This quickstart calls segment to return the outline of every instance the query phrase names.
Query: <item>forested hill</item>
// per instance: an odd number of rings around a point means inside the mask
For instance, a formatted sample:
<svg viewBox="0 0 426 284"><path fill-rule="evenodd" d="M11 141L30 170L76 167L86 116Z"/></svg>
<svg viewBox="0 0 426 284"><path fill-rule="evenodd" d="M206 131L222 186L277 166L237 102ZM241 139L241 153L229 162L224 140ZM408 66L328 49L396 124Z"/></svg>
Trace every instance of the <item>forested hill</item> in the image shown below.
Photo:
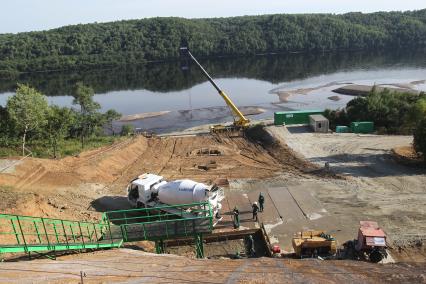
<svg viewBox="0 0 426 284"><path fill-rule="evenodd" d="M158 61L179 58L178 49L182 41L187 41L196 56L227 56L282 52L316 52L332 50L391 49L406 47L413 48L426 47L426 9L409 12L383 12L370 14L352 13L341 15L318 14L246 16L242 17L206 19L156 18L105 23L68 26L47 31L0 35L0 77L10 76L19 72L24 72L114 66L129 63L142 63L148 61Z"/></svg>

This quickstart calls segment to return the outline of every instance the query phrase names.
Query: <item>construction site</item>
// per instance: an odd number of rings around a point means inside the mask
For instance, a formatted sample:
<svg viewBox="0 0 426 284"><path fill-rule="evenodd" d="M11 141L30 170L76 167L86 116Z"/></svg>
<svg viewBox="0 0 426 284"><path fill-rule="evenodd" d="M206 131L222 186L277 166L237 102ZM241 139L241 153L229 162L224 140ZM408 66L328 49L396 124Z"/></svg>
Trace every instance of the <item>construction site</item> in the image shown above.
<svg viewBox="0 0 426 284"><path fill-rule="evenodd" d="M232 283L339 283L345 282L376 283L426 282L426 194L426 173L424 168L406 166L395 159L393 149L411 144L412 137L354 133L332 133L320 112L294 112L283 114L295 121L274 119L254 122L247 119L203 69L208 79L225 101L236 119L232 125L207 125L162 135L142 133L127 137L111 145L61 159L11 158L0 159L0 250L3 262L0 266L0 282L14 282L85 283L111 282ZM314 123L314 131L306 125Z"/></svg>

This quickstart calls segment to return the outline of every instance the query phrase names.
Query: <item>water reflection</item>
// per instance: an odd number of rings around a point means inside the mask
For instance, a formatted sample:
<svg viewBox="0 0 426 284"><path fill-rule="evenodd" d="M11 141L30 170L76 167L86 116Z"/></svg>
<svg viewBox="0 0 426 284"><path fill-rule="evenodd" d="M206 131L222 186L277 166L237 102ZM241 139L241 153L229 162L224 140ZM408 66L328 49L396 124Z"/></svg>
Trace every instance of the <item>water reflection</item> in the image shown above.
<svg viewBox="0 0 426 284"><path fill-rule="evenodd" d="M426 67L425 51L405 51L392 52L351 52L327 53L318 55L304 54L258 56L239 58L225 58L210 60L199 60L215 78L245 78L261 80L273 83L277 83L307 78L318 75L357 69L367 70L390 67ZM112 91L131 90L138 90L143 89L155 92L168 92L185 90L205 81L203 75L194 66L187 74L180 71L180 62L169 62L167 63L153 63L145 65L139 65L125 66L112 69L23 74L16 78L0 79L0 93L9 92L14 90L17 82L30 84L49 96L57 96L70 95L72 86L80 81L93 87L96 93L107 93Z"/></svg>
<svg viewBox="0 0 426 284"><path fill-rule="evenodd" d="M200 60L217 82L231 97L238 106L263 108L264 112L250 117L253 119L272 118L274 111L294 109L319 109L343 107L353 97L333 94L331 90L345 83L370 84L407 84L414 81L426 79L426 52L422 51L367 53L363 52L328 53L319 55L298 54L288 55L261 56L242 58L226 58L211 60ZM72 103L71 90L76 82L82 82L93 87L96 93L94 99L100 103L103 111L112 108L125 115L149 112L168 112L163 115L130 122L137 127L155 130L159 132L190 127L207 123L216 123L233 120L229 110L224 107L224 102L194 65L187 74L181 71L179 61L155 64L126 66L107 70L91 70L45 73L25 74L13 79L0 79L0 104L4 105L8 97L12 94L17 82L30 84L47 95L50 103L69 107ZM426 83L412 84L413 88L426 91Z"/></svg>

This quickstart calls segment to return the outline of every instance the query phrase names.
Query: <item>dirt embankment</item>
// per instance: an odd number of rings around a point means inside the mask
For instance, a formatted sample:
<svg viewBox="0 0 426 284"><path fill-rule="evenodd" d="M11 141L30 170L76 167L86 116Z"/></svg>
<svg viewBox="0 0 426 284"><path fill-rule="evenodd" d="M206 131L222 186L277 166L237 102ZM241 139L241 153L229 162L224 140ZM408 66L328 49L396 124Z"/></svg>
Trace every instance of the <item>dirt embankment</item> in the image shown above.
<svg viewBox="0 0 426 284"><path fill-rule="evenodd" d="M130 180L142 173L149 172L162 175L167 179L187 178L208 183L218 178L234 179L239 178L261 179L274 176L284 171L299 174L307 163L293 157L286 147L272 144L265 147L251 139L240 136L236 137L225 135L204 135L200 136L149 138L139 136L105 147L83 153L76 157L69 157L59 160L35 159L29 158L17 165L13 171L0 174L0 186L4 199L0 204L2 212L38 216L77 219L93 219L99 216L96 211L109 209L104 206L114 205L114 209L125 203L120 196L125 195L125 187ZM107 201L103 205L93 208L93 200Z"/></svg>

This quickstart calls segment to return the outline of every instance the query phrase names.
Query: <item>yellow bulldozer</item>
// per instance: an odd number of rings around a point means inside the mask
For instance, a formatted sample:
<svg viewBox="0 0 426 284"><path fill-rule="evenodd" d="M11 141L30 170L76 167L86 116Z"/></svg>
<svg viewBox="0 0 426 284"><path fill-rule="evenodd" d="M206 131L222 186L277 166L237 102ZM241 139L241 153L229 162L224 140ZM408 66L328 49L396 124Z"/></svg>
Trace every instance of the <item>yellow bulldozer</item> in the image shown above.
<svg viewBox="0 0 426 284"><path fill-rule="evenodd" d="M335 255L337 251L337 242L335 238L331 235L327 234L323 231L303 231L296 234L293 239L292 243L296 256L300 258L311 257L324 256L328 256Z"/></svg>

